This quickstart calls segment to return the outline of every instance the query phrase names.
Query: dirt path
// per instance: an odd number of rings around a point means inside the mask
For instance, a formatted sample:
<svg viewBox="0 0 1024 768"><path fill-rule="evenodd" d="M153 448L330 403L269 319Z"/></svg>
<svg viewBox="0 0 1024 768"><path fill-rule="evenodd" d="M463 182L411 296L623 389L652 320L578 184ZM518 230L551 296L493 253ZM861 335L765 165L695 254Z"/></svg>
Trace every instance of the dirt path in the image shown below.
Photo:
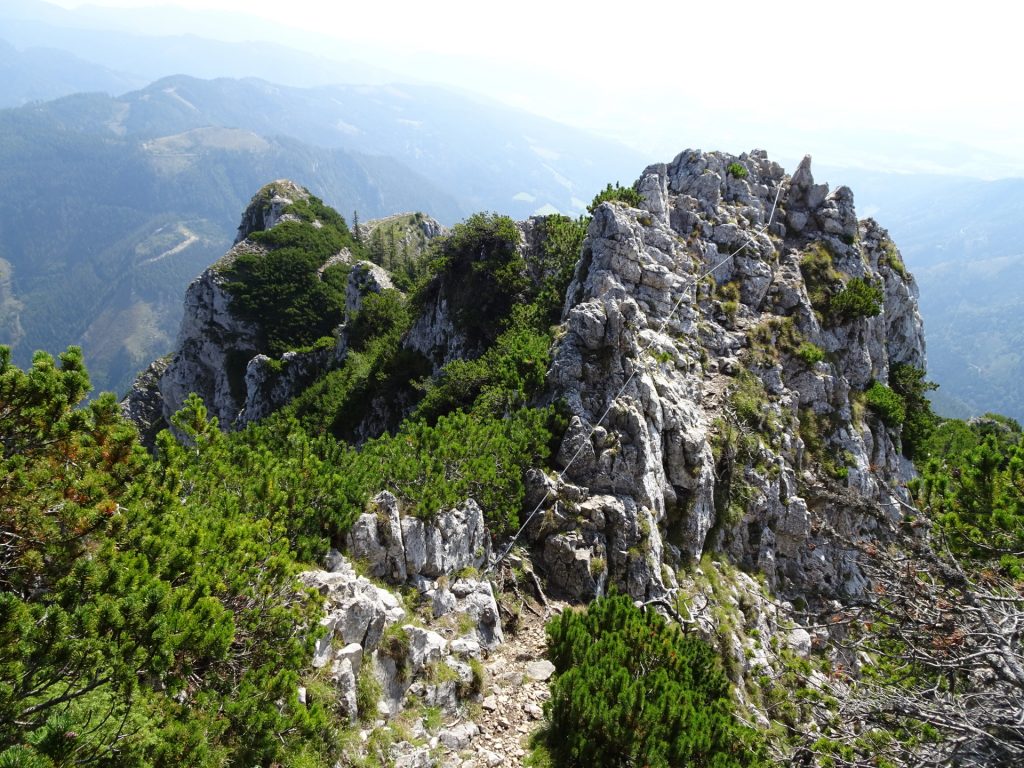
<svg viewBox="0 0 1024 768"><path fill-rule="evenodd" d="M465 768L521 767L529 749L530 736L543 725L543 705L550 697L548 683L553 667L546 659L546 641L544 627L547 620L565 608L564 603L548 599L546 606L531 598L522 603L515 632L506 631L505 641L484 663L487 674L483 700L473 719L480 731L458 760L445 761L444 765ZM506 592L502 597L507 606L515 599Z"/></svg>
<svg viewBox="0 0 1024 768"><path fill-rule="evenodd" d="M179 234L186 238L183 241L169 249L158 255L141 262L141 266L154 263L166 258L177 254L188 248L199 240L198 236L183 226L179 225L178 230Z"/></svg>

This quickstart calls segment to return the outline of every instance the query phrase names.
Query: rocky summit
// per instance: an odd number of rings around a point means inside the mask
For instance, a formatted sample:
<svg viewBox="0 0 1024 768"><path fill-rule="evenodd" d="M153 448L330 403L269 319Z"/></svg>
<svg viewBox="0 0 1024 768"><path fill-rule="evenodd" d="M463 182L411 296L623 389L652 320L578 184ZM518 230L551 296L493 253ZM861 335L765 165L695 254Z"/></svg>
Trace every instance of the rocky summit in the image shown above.
<svg viewBox="0 0 1024 768"><path fill-rule="evenodd" d="M719 639L738 695L759 724L773 717L741 681L774 678L783 651L801 660L828 641L826 629L800 625L803 609L841 606L865 593L871 583L858 549L895 540L912 502L905 485L913 473L899 419L887 409L897 371L925 369L925 346L915 284L885 230L871 219L858 220L851 190L815 183L808 156L791 175L759 150L737 156L688 149L669 163L647 167L630 191L595 204L551 339L546 375L530 406L553 406L562 420L550 464L528 469L520 526L497 530L482 498L411 514L399 497L395 477L375 477L377 493L336 542L325 568L302 577L326 602L314 663L340 692L342 713L355 723L372 703L377 728L420 705L440 709L442 728L421 719L386 753L395 766L520 765L543 712L551 670L538 665L542 618L616 590ZM149 438L196 392L226 431L239 429L285 408L322 377L368 356L359 319L397 289L416 293L395 354L413 380L393 384L395 365L375 376L388 387L366 391L341 426L356 446L392 432L420 406L426 381L451 380L452 365L485 358L499 331L488 326L488 313L502 302L509 305L549 276L551 254L544 217L515 224L509 264L522 264L521 273L500 275L515 295L471 283L495 250L470 250L464 273L441 272L416 287L393 266L358 260L338 238L310 264L311 287L331 298L327 337L283 331L280 320L240 300L253 258L279 253L288 226L342 229L293 182L277 181L260 191L246 210L232 251L190 285L176 351L142 375L122 407ZM386 220L417 228L405 241L428 249L449 235L430 219L407 216ZM393 591L414 595L415 618ZM675 611L702 589L706 600L688 603L689 617ZM361 749L381 749L366 726ZM742 617L722 620L721 605ZM378 232L372 221L353 236Z"/></svg>
<svg viewBox="0 0 1024 768"><path fill-rule="evenodd" d="M881 537L902 515L909 466L900 454L899 434L858 404L857 393L888 379L891 365L925 366L924 336L913 278L902 269L895 246L874 220L857 221L850 189L814 184L807 157L791 177L759 151L738 157L688 150L668 165L649 166L637 182L644 201L638 209L606 204L596 210L568 296L549 378L551 397L567 401L573 417L558 456L566 466L548 498L558 500L530 529L557 581L576 597L595 596L610 579L638 598L662 597L676 586L671 573L706 550L728 552L738 564L763 572L773 587L812 594L856 593L864 582L848 553L850 538ZM880 288L876 306L846 315L830 304L851 280Z"/></svg>

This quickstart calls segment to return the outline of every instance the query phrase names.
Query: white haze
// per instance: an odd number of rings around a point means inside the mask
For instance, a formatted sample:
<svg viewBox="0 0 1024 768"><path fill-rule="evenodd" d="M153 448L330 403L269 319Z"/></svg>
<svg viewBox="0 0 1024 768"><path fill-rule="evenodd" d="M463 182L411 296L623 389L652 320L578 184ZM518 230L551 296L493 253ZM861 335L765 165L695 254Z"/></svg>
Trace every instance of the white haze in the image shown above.
<svg viewBox="0 0 1024 768"><path fill-rule="evenodd" d="M672 3L545 2L522 0L511 4L393 0L351 3L266 0L92 0L91 5L149 8L147 15L123 14L122 27L149 34L193 33L224 39L268 39L341 60L358 59L394 73L396 78L435 82L466 89L623 141L653 159L668 159L685 146L739 152L759 146L788 165L809 151L818 163L885 170L953 173L990 178L1024 174L1024 90L1018 86L1020 12L1007 3L786 2ZM64 8L82 5L78 0L59 0Z"/></svg>

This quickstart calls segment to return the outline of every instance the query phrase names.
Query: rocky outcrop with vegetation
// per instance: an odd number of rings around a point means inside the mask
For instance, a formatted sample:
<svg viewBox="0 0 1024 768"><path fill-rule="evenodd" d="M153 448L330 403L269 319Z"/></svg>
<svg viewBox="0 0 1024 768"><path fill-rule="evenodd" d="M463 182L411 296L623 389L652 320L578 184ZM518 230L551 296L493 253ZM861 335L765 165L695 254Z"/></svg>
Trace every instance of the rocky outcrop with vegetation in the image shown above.
<svg viewBox="0 0 1024 768"><path fill-rule="evenodd" d="M924 369L924 338L913 279L902 269L895 247L874 221L857 222L850 190L813 184L808 157L791 178L759 152L735 158L716 153L686 152L669 165L648 167L637 185L644 199L634 207L606 203L595 211L567 299L563 334L553 352L549 396L566 401L572 417L558 456L570 489L553 488L550 512L531 532L557 566L552 573L575 597L594 596L608 581L638 598L663 597L676 587L675 572L707 551L728 551L735 563L760 572L781 592L830 596L859 593L865 582L848 550L848 540L885 539L902 516L907 469L900 450L900 425L875 406L871 392L887 392L893 365Z"/></svg>
<svg viewBox="0 0 1024 768"><path fill-rule="evenodd" d="M722 553L741 568L759 572L775 594L814 603L860 594L867 585L853 544L890 541L909 501L898 419L885 406L901 398L889 385L892 368L924 369L924 343L914 284L885 232L871 220L858 222L850 190L814 183L808 157L791 177L759 151L738 157L693 151L645 170L633 189L610 188L595 201L584 239L557 263L549 223L477 218L448 235L438 257L423 250L440 233L413 215L360 226L357 240L290 182L276 182L260 192L245 213L234 249L191 287L179 350L159 380L166 420L193 390L201 395L224 427L236 428L284 408L312 427L364 442L396 428L403 419L477 407L503 365L522 366L525 351L500 344L525 324L515 316L517 303L539 306L541 287L557 276L563 281L543 305L556 334L531 338L542 366L516 402L486 403L482 410L507 416L510 408L557 402L564 428L550 470L528 474L522 514L534 512L520 543L529 544L550 589L574 600L590 600L615 588L641 600L677 600L687 569L709 551ZM326 226L340 233L335 254L322 246L308 267L321 283L332 268L348 274L325 337L272 325L305 308L296 297L289 311L253 312L245 303L262 274L255 266L274 254L295 259L295 243L317 244ZM408 490L387 506L390 517L355 516L344 541L377 575L399 584L415 580L403 543L421 522L401 509L410 501ZM357 258L371 250L409 292L392 334L393 351L373 371L359 398L327 394L334 385L307 386L326 373L343 380L377 351L367 322L388 296L401 297L387 269ZM488 537L472 562L426 570L434 578L464 567L480 568ZM488 522L497 540L514 529L492 515ZM426 398L402 378L424 376ZM286 351L288 339L308 346Z"/></svg>
<svg viewBox="0 0 1024 768"><path fill-rule="evenodd" d="M346 354L345 323L360 310L363 296L394 288L390 275L381 267L352 253L374 250L351 233L342 218L292 181L280 180L261 188L243 213L234 246L223 258L202 273L188 288L176 349L165 363L138 381L126 397L125 409L148 436L166 424L191 393L199 394L224 428L238 427L262 418L283 406ZM407 255L390 253L384 246L377 256L400 268L411 261L409 250L419 257L427 241L444 231L432 218L419 214L386 222L392 232L414 231L414 246L402 239ZM383 228L374 221L367 231L378 235ZM276 310L283 305L289 308L284 316Z"/></svg>

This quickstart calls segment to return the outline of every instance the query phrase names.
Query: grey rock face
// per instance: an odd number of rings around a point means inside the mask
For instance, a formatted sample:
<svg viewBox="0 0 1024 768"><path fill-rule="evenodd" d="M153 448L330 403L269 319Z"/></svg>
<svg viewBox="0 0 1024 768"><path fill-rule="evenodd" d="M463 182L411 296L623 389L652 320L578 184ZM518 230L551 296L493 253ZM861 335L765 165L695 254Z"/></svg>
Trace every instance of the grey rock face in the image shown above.
<svg viewBox="0 0 1024 768"><path fill-rule="evenodd" d="M160 380L159 386L163 402L163 416L169 421L171 415L180 409L188 395L195 393L201 397L212 415L217 417L222 427L227 428L236 418L244 403L244 367L240 367L237 361L255 356L260 346L259 329L255 324L237 317L231 310L231 298L225 287L225 279L213 268L207 270L188 287L186 294L184 312L177 343L177 351ZM234 247L243 250L247 242Z"/></svg>
<svg viewBox="0 0 1024 768"><path fill-rule="evenodd" d="M601 594L606 568L606 541L602 535L591 532L568 531L548 536L544 543L543 560L551 578L574 599L593 599Z"/></svg>
<svg viewBox="0 0 1024 768"><path fill-rule="evenodd" d="M354 722L358 715L358 711L356 695L356 674L350 660L346 658L342 658L335 661L331 671L331 679L338 691L342 714L348 718L350 722Z"/></svg>
<svg viewBox="0 0 1024 768"><path fill-rule="evenodd" d="M412 748L399 754L394 761L394 768L433 768L436 764L430 754L430 750L425 747L420 747L416 748Z"/></svg>
<svg viewBox="0 0 1024 768"><path fill-rule="evenodd" d="M452 712L466 695L475 695L470 684L474 673L469 660L479 658L485 649L493 649L503 640L498 610L489 582L458 579L451 588L452 610L467 614L479 629L449 641L438 632L410 623L400 600L396 595L357 574L351 562L336 550L327 557L330 570L309 571L301 575L302 583L323 595L325 615L315 630L317 637L312 663L315 668L328 670L328 677L337 688L343 714L353 720L359 715L355 696L360 675L375 675L383 693L374 714L389 717L401 711L407 694L415 695L427 704ZM432 670L447 668L452 677L436 680ZM426 582L422 585L427 592L441 590L436 583ZM394 643L395 636L405 637L403 642Z"/></svg>
<svg viewBox="0 0 1024 768"><path fill-rule="evenodd" d="M467 338L456 328L453 309L449 304L447 293L442 290L428 305L423 313L417 319L403 341L403 346L419 353L431 361L435 369L439 369L448 362L466 356L469 351Z"/></svg>
<svg viewBox="0 0 1024 768"><path fill-rule="evenodd" d="M161 359L154 362L141 374L137 378L121 404L122 415L138 427L141 440L148 447L154 447L156 433L168 426L163 414L163 401L159 387L160 380L167 368L169 360Z"/></svg>
<svg viewBox="0 0 1024 768"><path fill-rule="evenodd" d="M352 266L346 288L346 316L349 320L361 309L364 297L372 293L377 294L389 289L395 289L388 272L381 267L369 261L361 261Z"/></svg>
<svg viewBox="0 0 1024 768"><path fill-rule="evenodd" d="M309 198L309 193L297 184L287 179L281 179L266 185L253 199L243 214L236 237L235 244L241 243L253 233L270 229L285 218L284 209L298 200Z"/></svg>
<svg viewBox="0 0 1024 768"><path fill-rule="evenodd" d="M357 519L347 537L348 549L352 556L365 562L374 576L399 584L419 576L432 578L453 573L468 567L480 568L488 561L490 546L482 510L472 498L453 509L440 511L431 521L400 515L397 500L389 492L383 492L373 499L374 512L364 514Z"/></svg>
<svg viewBox="0 0 1024 768"><path fill-rule="evenodd" d="M667 167L665 164L656 164L648 167L642 174L637 185L637 189L644 199L644 207L653 215L665 224L668 224L669 210Z"/></svg>
<svg viewBox="0 0 1024 768"><path fill-rule="evenodd" d="M452 296L458 292L450 281L439 280L426 292L421 313L414 321L410 330L402 341L403 348L416 352L430 362L435 372L450 361L476 356L484 351L478 340L469 339L465 329L460 327L456 319L457 315L465 307L453 306ZM517 224L519 235L518 249L525 263L529 279L537 283L545 277L541 221L544 217L535 217Z"/></svg>
<svg viewBox="0 0 1024 768"><path fill-rule="evenodd" d="M435 519L428 521L407 517L402 520L402 528L406 562L409 573L432 577L453 573L468 567L479 568L487 562L490 549L483 513L474 500L470 499L458 507L440 512Z"/></svg>
<svg viewBox="0 0 1024 768"><path fill-rule="evenodd" d="M347 536L347 549L351 556L366 563L372 576L385 578L394 583L404 583L407 577L407 571L405 565L405 554L397 499L388 492L382 492L372 502L375 511L363 514L354 523Z"/></svg>
<svg viewBox="0 0 1024 768"><path fill-rule="evenodd" d="M477 640L482 647L492 649L501 643L504 638L497 603L490 582L471 579L459 579L450 589L457 599L455 611L471 617L474 621Z"/></svg>
<svg viewBox="0 0 1024 768"><path fill-rule="evenodd" d="M555 672L555 666L549 660L538 660L527 665L527 676L531 679L539 681L544 681L549 679Z"/></svg>
<svg viewBox="0 0 1024 768"><path fill-rule="evenodd" d="M871 218L861 222L859 233L863 249L872 267L882 277L885 308L885 338L890 360L909 364L921 368L926 368L923 324L918 305L919 291L914 277L905 270L894 265L902 265L902 259L887 232Z"/></svg>
<svg viewBox="0 0 1024 768"><path fill-rule="evenodd" d="M362 661L363 651L363 647L357 643L349 643L339 650L334 655L337 660L347 660L351 667L354 674L358 674Z"/></svg>
<svg viewBox="0 0 1024 768"><path fill-rule="evenodd" d="M479 734L479 727L471 721L467 722L461 723L451 728L443 730L439 735L440 742L453 751L460 751L468 747L473 738Z"/></svg>
<svg viewBox="0 0 1024 768"><path fill-rule="evenodd" d="M650 166L638 180L645 211L606 202L595 212L563 314L565 331L556 346L548 380L552 398L563 398L573 413L557 459L569 470L544 519L529 534L542 549L549 577L571 597L590 597L614 582L636 598L658 597L673 589L674 569L713 546L728 551L737 561L764 570L774 586L826 593L857 591L864 583L855 562L835 537L885 536L906 467L898 452L898 436L855 402L872 380L886 381L892 363L924 364L924 341L913 279L891 264L901 263L890 240L873 221L857 222L852 192L814 183L808 156L790 178L761 151L740 156L686 151L666 166ZM858 277L882 287L884 306L879 316L839 321L821 316L812 305L801 265L810 247L827 250L841 282ZM756 394L761 417L739 415L734 393L741 385ZM800 421L810 425L813 412L822 454L811 456L801 436ZM809 366L795 351L805 341L825 351L827 359ZM843 470L831 478L823 469L825 459ZM734 455L741 435L748 455Z"/></svg>
<svg viewBox="0 0 1024 768"><path fill-rule="evenodd" d="M245 400L242 409L235 418L234 423L240 426L266 417L289 402L295 395L315 380L331 363L335 355L333 347L302 352L286 352L277 362L261 353L249 360L245 370Z"/></svg>
<svg viewBox="0 0 1024 768"><path fill-rule="evenodd" d="M453 613L467 615L473 621L473 636L464 640L491 650L504 640L497 603L490 583L472 578L458 578L450 587L444 586L445 580L464 570L482 568L490 559L490 544L482 511L472 498L453 509L440 511L431 521L401 515L397 501L389 492L382 492L371 502L374 510L358 517L347 535L347 548L350 556L361 561L371 575L394 584L413 584L419 589L436 619ZM361 629L366 618L365 611L355 613ZM454 652L464 656L464 649Z"/></svg>
<svg viewBox="0 0 1024 768"><path fill-rule="evenodd" d="M265 230L288 218L282 211L296 200L308 199L308 193L293 182L281 180L268 185L255 196L243 214L236 243L224 258L191 283L186 292L183 317L176 344L176 351L159 376L157 386L163 420L166 424L191 393L198 394L224 430L241 421L237 419L249 403L249 420L270 411L273 406L248 397L249 384L276 404L282 397L282 383L270 375L265 364L258 362L250 373L246 364L262 350L262 335L258 324L239 317L232 311L231 300L221 269L243 253L266 253L265 247L248 238L253 232ZM303 379L304 366L296 364L291 375L281 379ZM126 409L133 411L128 399Z"/></svg>
<svg viewBox="0 0 1024 768"><path fill-rule="evenodd" d="M451 642L449 646L452 653L465 658L477 658L480 654L480 646L477 641L467 638L457 638Z"/></svg>
<svg viewBox="0 0 1024 768"><path fill-rule="evenodd" d="M418 672L431 663L440 661L447 648L447 644L444 638L437 633L412 625L406 625L404 629L409 637L409 649L408 662L413 672Z"/></svg>
<svg viewBox="0 0 1024 768"><path fill-rule="evenodd" d="M425 215L420 217L419 222L420 229L427 239L431 240L444 234L445 228L437 221L431 217Z"/></svg>

